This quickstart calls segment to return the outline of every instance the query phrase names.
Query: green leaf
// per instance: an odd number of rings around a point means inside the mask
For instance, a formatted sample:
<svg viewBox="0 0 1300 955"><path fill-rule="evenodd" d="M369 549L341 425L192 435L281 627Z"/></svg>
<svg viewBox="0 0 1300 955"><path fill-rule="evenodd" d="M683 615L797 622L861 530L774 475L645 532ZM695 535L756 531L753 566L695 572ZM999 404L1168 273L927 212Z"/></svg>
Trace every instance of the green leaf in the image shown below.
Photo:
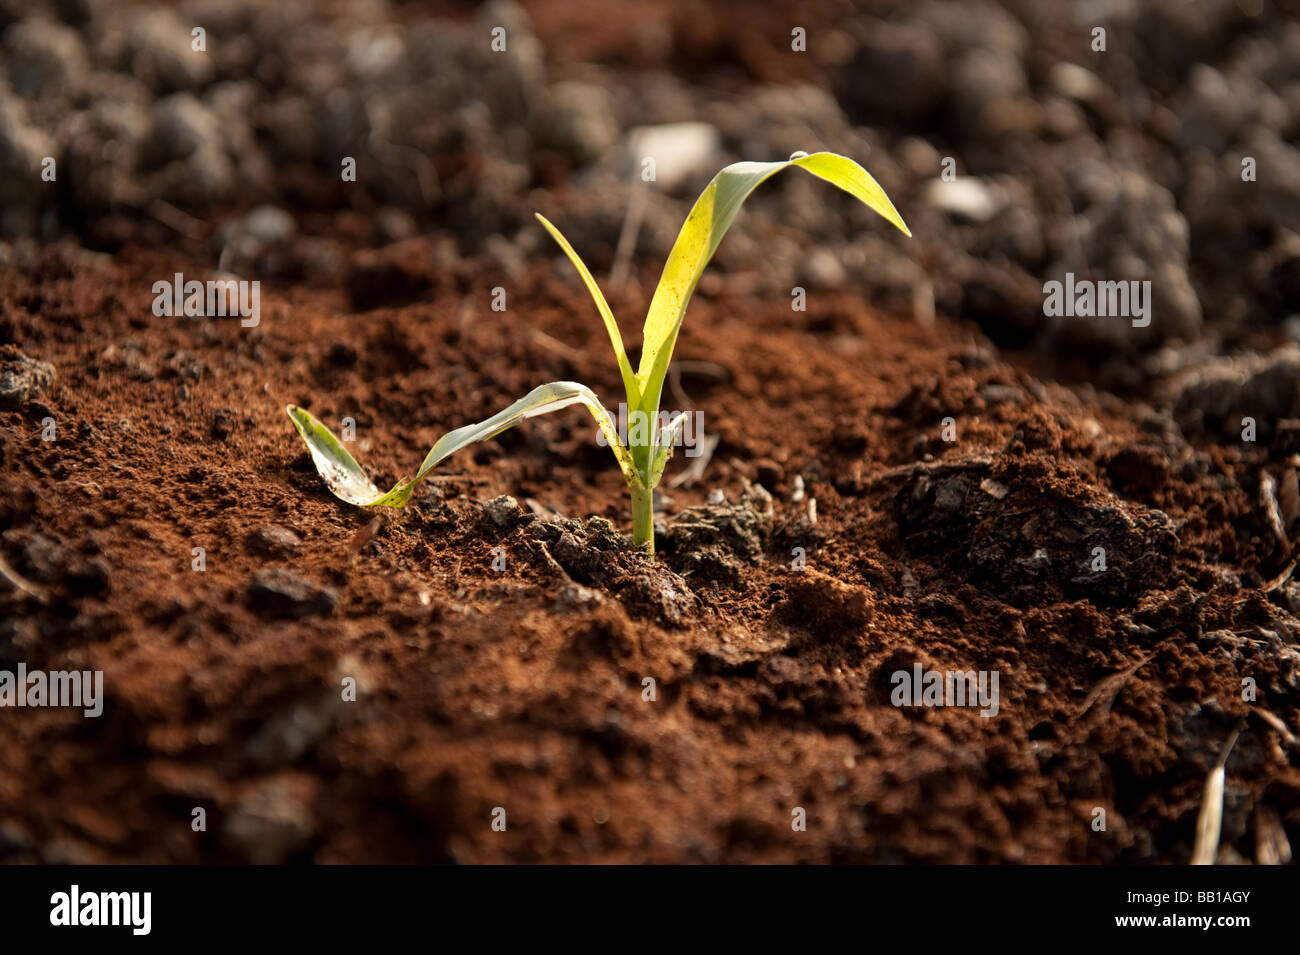
<svg viewBox="0 0 1300 955"><path fill-rule="evenodd" d="M648 486L652 488L656 487L660 481L664 470L673 453L676 441L687 418L688 412L679 412L661 429L656 443L652 466L649 475Z"/></svg>
<svg viewBox="0 0 1300 955"><path fill-rule="evenodd" d="M401 481L382 495L352 456L329 430L306 410L288 404L286 411L307 446L317 470L332 493L341 500L354 505L401 507L408 502L417 484L438 464L457 451L471 444L491 439L529 418L579 404L587 407L616 456L628 484L639 488L641 482L628 451L621 444L608 412L590 389L578 383L560 381L540 386L513 404L485 420L453 430L439 439L428 453L414 478Z"/></svg>
<svg viewBox="0 0 1300 955"><path fill-rule="evenodd" d="M628 407L635 407L639 404L640 394L639 384L630 365L616 320L598 285L580 257L557 228L541 214L534 213L536 217L557 243L576 268L594 301L605 325L618 362L627 397Z"/></svg>
<svg viewBox="0 0 1300 955"><path fill-rule="evenodd" d="M909 230L881 187L859 164L843 156L824 151L781 162L739 162L726 167L709 183L690 212L671 251L649 309L644 326L642 352L637 375L641 399L638 408L656 418L664 380L688 303L701 275L746 198L765 180L787 167L796 166L847 191L910 236ZM648 475L652 449L632 447L631 451L641 471Z"/></svg>
<svg viewBox="0 0 1300 955"><path fill-rule="evenodd" d="M379 490L367 476L353 457L328 428L319 422L310 412L291 404L285 409L307 447L317 471L335 496L351 504L364 505L372 503L381 496Z"/></svg>

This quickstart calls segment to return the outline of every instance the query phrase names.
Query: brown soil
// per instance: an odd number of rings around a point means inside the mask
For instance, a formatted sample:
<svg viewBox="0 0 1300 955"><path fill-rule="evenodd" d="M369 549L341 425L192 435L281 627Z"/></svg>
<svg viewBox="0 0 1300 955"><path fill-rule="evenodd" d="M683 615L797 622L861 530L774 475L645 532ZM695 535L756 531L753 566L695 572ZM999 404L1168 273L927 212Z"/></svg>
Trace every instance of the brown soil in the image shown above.
<svg viewBox="0 0 1300 955"><path fill-rule="evenodd" d="M0 552L46 599L0 590L0 662L49 669L102 668L107 702L99 720L57 709L0 712L0 858L22 861L556 861L1183 862L1189 857L1205 774L1233 731L1221 859L1255 858L1256 834L1272 816L1300 838L1300 773L1288 762L1286 727L1300 727L1300 672L1287 585L1267 589L1288 562L1257 501L1260 461L1238 447L1190 447L1116 399L1087 400L1007 364L971 327L873 313L854 292L813 294L806 313L740 293L743 277L704 282L688 317L677 358L714 363L711 374L682 373L681 388L721 443L696 487L668 488L656 561L630 551L623 481L581 410L540 419L454 458L384 527L328 495L282 409L300 403L332 426L356 418L358 455L383 487L409 471L443 430L490 414L543 380L580 379L616 405L617 374L584 290L543 265L510 282L472 261L408 304L356 313L340 289L264 290L261 325L153 317L151 283L176 271L204 273L188 256L128 249L110 261L56 246L0 277L0 359L25 355L56 367L55 384L0 417ZM890 673L913 666L1000 672L1000 713L890 705ZM649 279L611 302L633 341ZM490 311L488 289L508 285L509 311ZM537 507L482 506L505 493ZM357 702L340 700L344 677L358 681ZM191 831L193 808L207 809L207 832ZM1258 701L1242 702L1242 678L1257 682ZM1107 571L1090 570L1096 546L1107 550ZM943 417L955 418L957 441L941 440ZM791 830L793 808L806 809L807 831ZM506 809L507 831L492 831L493 808ZM194 547L206 549L206 572L191 570ZM41 420L53 416L58 438L42 441ZM1092 830L1095 806L1107 811L1107 831ZM643 701L644 678L656 680L657 700Z"/></svg>

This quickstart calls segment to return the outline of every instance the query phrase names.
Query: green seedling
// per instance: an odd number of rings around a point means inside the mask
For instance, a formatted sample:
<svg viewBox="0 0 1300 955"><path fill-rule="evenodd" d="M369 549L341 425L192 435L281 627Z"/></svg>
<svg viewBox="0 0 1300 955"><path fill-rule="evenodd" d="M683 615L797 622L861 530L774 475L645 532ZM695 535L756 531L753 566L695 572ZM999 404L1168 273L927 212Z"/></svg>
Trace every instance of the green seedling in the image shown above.
<svg viewBox="0 0 1300 955"><path fill-rule="evenodd" d="M908 229L884 191L860 164L837 154L822 152L811 154L796 153L785 162L739 162L723 168L698 197L671 250L644 323L642 351L637 371L632 370L615 317L588 268L556 227L539 214L538 218L574 265L592 297L608 332L624 385L630 425L627 445L620 440L609 413L594 393L581 383L561 381L542 385L486 420L453 430L437 440L414 475L382 494L336 437L309 412L290 404L286 409L327 486L340 500L363 507L404 507L418 483L443 460L468 445L493 438L526 419L577 404L586 405L616 457L630 491L634 542L648 553L654 554L652 498L686 416L681 413L661 423L659 411L662 389L689 300L705 268L744 201L759 184L787 167L796 166L848 192L910 236Z"/></svg>

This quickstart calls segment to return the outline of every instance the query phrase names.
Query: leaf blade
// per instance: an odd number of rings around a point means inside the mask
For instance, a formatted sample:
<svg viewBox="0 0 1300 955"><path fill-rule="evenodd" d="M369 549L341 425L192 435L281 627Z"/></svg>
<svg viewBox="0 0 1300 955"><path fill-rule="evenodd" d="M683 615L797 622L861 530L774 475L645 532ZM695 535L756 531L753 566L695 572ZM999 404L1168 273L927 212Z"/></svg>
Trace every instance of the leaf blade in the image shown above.
<svg viewBox="0 0 1300 955"><path fill-rule="evenodd" d="M617 458L628 484L640 484L640 478L630 455L620 442L608 412L590 389L580 383L560 381L540 386L506 408L486 419L453 430L442 436L427 453L414 477L400 481L387 492L380 493L352 456L331 432L310 413L293 405L287 405L286 410L307 447L319 474L336 497L348 503L365 507L402 507L408 502L415 488L433 468L456 452L472 444L488 440L530 418L579 404L587 407Z"/></svg>
<svg viewBox="0 0 1300 955"><path fill-rule="evenodd" d="M778 162L739 162L726 167L713 178L692 208L669 255L644 323L642 352L637 375L642 397L637 407L648 412L657 411L663 382L686 308L703 271L747 197L765 180L791 166L797 166L853 195L910 237L911 233L884 191L865 169L851 159L833 153L821 152Z"/></svg>
<svg viewBox="0 0 1300 955"><path fill-rule="evenodd" d="M370 500L381 495L378 489L369 479L353 457L328 428L306 410L291 404L286 406L286 412L306 445L318 473L334 495L345 502L363 506Z"/></svg>
<svg viewBox="0 0 1300 955"><path fill-rule="evenodd" d="M631 367L617 322L599 286L581 258L557 227L538 212L534 215L560 247L578 272L595 303L604 323L616 356L630 407L634 407L639 403L640 393L638 380Z"/></svg>
<svg viewBox="0 0 1300 955"><path fill-rule="evenodd" d="M660 430L649 478L649 483L651 487L657 486L661 479L665 468L673 453L677 439L681 432L688 415L688 412L679 412Z"/></svg>

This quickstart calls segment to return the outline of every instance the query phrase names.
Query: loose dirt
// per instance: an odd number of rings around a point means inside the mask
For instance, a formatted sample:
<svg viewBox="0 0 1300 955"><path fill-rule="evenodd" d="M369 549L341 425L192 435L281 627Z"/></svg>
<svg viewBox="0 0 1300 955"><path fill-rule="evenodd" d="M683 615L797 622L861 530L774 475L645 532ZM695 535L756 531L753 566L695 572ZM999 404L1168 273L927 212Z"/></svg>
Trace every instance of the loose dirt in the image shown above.
<svg viewBox="0 0 1300 955"><path fill-rule="evenodd" d="M545 260L505 283L488 260L466 261L395 303L358 311L344 287L283 286L263 291L261 324L153 316L151 283L176 271L205 275L206 262L129 243L112 259L56 245L0 274L0 372L50 363L55 378L29 377L0 414L0 554L33 590L0 589L0 664L103 670L106 702L98 720L59 710L0 710L0 859L11 861L282 862L1186 862L1205 778L1226 738L1242 730L1228 766L1221 861L1255 860L1258 840L1281 830L1300 838L1300 773L1292 766L1300 703L1295 585L1278 581L1293 559L1259 503L1261 473L1279 474L1276 454L1239 442L1188 444L1163 413L1035 379L1016 355L1000 355L973 326L872 311L852 289L810 295L806 314L785 299L742 294L743 281L705 281L686 320L671 406L699 411L718 444L698 482L664 489L657 559L632 551L622 477L582 410L541 418L448 460L407 509L382 522L329 496L282 409L293 401L338 429L355 420L355 452L382 487L409 473L444 430L486 416L545 380L581 379L616 406L618 376L585 291ZM892 673L923 669L997 671L999 708L892 706ZM647 272L611 301L632 341L654 277ZM490 288L509 285L508 311L491 311ZM695 462L675 458L669 480Z"/></svg>

